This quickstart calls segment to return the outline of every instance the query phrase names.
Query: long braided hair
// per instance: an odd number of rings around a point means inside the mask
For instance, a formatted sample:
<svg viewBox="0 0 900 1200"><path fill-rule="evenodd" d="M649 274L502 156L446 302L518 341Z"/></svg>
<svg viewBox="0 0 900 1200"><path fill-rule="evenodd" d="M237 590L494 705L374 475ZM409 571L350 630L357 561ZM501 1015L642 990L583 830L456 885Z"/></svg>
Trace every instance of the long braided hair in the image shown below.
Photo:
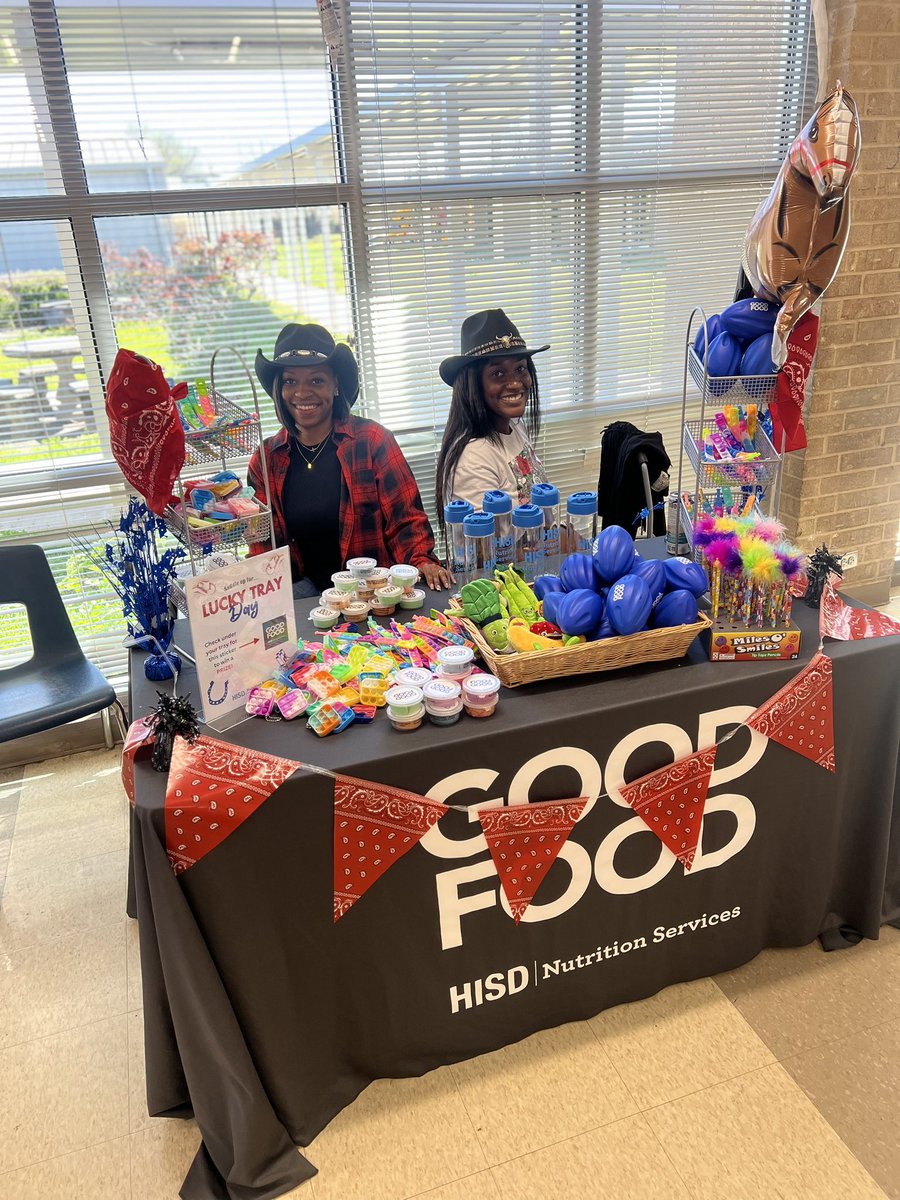
<svg viewBox="0 0 900 1200"><path fill-rule="evenodd" d="M460 370L453 383L451 401L436 470L436 507L440 531L444 531L444 507L458 462L467 444L475 438L486 438L499 446L501 438L494 424L494 416L485 403L481 380L484 360L479 360ZM541 418L537 373L531 356L526 356L531 382L524 417L529 439L534 441L540 432Z"/></svg>

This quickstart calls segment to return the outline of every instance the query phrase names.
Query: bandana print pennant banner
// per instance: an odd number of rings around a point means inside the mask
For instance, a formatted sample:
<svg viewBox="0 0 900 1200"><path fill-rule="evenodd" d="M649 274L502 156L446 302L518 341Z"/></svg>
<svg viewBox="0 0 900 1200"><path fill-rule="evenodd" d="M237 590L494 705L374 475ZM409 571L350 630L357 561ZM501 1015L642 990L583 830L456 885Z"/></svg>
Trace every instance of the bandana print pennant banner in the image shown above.
<svg viewBox="0 0 900 1200"><path fill-rule="evenodd" d="M505 807L478 809L478 815L490 852L516 924L520 921L565 843L588 801L587 797L564 801L543 801Z"/></svg>
<svg viewBox="0 0 900 1200"><path fill-rule="evenodd" d="M123 787L128 797L131 807L135 807L135 763L138 758L150 758L155 737L154 729L146 717L131 722L122 748L121 769L121 776Z"/></svg>
<svg viewBox="0 0 900 1200"><path fill-rule="evenodd" d="M687 871L691 869L699 842L703 816L711 774L714 766L717 747L712 746L673 763L620 788L620 794L662 842L683 864Z"/></svg>
<svg viewBox="0 0 900 1200"><path fill-rule="evenodd" d="M176 874L183 873L226 839L287 779L301 767L300 763L201 736L193 744L177 736L174 744L165 801L165 825L167 852Z"/></svg>
<svg viewBox="0 0 900 1200"><path fill-rule="evenodd" d="M830 637L836 640L856 640L900 634L900 623L883 613L854 608L844 602L837 593L833 582L836 576L831 575L825 583L820 603L820 638Z"/></svg>
<svg viewBox="0 0 900 1200"><path fill-rule="evenodd" d="M337 774L335 781L334 805L333 869L334 887L334 923L338 921L387 870L417 844L425 834L448 810L445 805L404 790Z"/></svg>
<svg viewBox="0 0 900 1200"><path fill-rule="evenodd" d="M833 689L831 660L820 652L778 692L757 709L745 722L748 726L789 749L797 752L827 770L835 772L835 755L833 725Z"/></svg>

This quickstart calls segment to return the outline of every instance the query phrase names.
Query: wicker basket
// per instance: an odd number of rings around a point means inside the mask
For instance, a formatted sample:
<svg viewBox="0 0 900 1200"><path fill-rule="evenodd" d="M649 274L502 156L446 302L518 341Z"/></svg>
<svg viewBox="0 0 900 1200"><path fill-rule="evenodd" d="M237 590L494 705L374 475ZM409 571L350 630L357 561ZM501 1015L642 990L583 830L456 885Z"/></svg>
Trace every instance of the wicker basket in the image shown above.
<svg viewBox="0 0 900 1200"><path fill-rule="evenodd" d="M701 611L696 622L686 625L663 628L551 650L499 654L489 646L476 626L463 616L459 618L474 642L481 657L503 684L510 688L546 680L619 669L640 664L682 657L698 635L711 627L712 621Z"/></svg>

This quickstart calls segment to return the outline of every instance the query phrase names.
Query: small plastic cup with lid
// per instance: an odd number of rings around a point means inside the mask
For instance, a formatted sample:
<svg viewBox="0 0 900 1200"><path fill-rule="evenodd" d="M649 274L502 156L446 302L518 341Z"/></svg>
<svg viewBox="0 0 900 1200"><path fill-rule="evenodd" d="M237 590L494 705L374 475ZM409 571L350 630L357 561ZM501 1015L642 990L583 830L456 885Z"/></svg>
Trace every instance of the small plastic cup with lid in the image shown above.
<svg viewBox="0 0 900 1200"><path fill-rule="evenodd" d="M346 567L356 581L365 580L369 577L370 573L377 568L377 563L374 558L366 557L361 557L347 560Z"/></svg>
<svg viewBox="0 0 900 1200"><path fill-rule="evenodd" d="M310 613L310 617L317 629L324 630L330 629L340 621L340 613L334 609L324 606L320 606L313 609Z"/></svg>
<svg viewBox="0 0 900 1200"><path fill-rule="evenodd" d="M420 727L425 713L425 708L424 704L420 704L417 709L401 718L396 716L389 710L388 715L394 729L399 732L411 732Z"/></svg>
<svg viewBox="0 0 900 1200"><path fill-rule="evenodd" d="M405 667L395 671L393 675L394 682L398 685L415 687L421 689L433 680L433 674L428 669L413 667Z"/></svg>
<svg viewBox="0 0 900 1200"><path fill-rule="evenodd" d="M344 604L347 602L349 593L341 591L340 589L333 587L323 591L320 598L320 605L334 610L340 612Z"/></svg>
<svg viewBox="0 0 900 1200"><path fill-rule="evenodd" d="M368 581L376 591L390 584L390 570L386 567L377 567L368 574Z"/></svg>
<svg viewBox="0 0 900 1200"><path fill-rule="evenodd" d="M387 586L377 589L374 598L380 607L386 606L395 609L404 593L402 588L393 584L388 584Z"/></svg>
<svg viewBox="0 0 900 1200"><path fill-rule="evenodd" d="M471 673L475 653L467 646L448 646L439 650L437 656L441 672L447 677L463 677Z"/></svg>
<svg viewBox="0 0 900 1200"><path fill-rule="evenodd" d="M414 566L403 564L396 564L391 566L390 571L390 576L392 584L401 588L407 593L413 590L420 577L418 569Z"/></svg>
<svg viewBox="0 0 900 1200"><path fill-rule="evenodd" d="M369 610L369 606L367 602L360 600L352 600L347 602L342 606L341 613L346 621L355 622L364 621L368 614Z"/></svg>
<svg viewBox="0 0 900 1200"><path fill-rule="evenodd" d="M375 592L374 587L369 579L357 580L357 585L356 594L358 599L364 601L369 602L373 599Z"/></svg>
<svg viewBox="0 0 900 1200"><path fill-rule="evenodd" d="M404 591L400 599L399 604L401 609L408 610L419 609L423 607L425 599L425 593L422 589L414 588L409 591Z"/></svg>
<svg viewBox="0 0 900 1200"><path fill-rule="evenodd" d="M332 581L335 588L342 592L349 593L355 593L357 580L350 571L346 570L334 573L331 577Z"/></svg>
<svg viewBox="0 0 900 1200"><path fill-rule="evenodd" d="M496 708L499 699L500 681L496 676L485 674L473 674L462 682L463 698L467 712L471 717L482 718L491 716Z"/></svg>
<svg viewBox="0 0 900 1200"><path fill-rule="evenodd" d="M432 723L439 725L450 725L457 723L463 708L460 684L449 680L433 680L422 687L425 709Z"/></svg>
<svg viewBox="0 0 900 1200"><path fill-rule="evenodd" d="M400 685L395 685L386 691L384 696L390 717L402 720L410 716L422 707L423 693L421 689L416 687Z"/></svg>
<svg viewBox="0 0 900 1200"><path fill-rule="evenodd" d="M396 609L397 600L391 599L385 599L380 591L375 591L369 603L370 611L373 616L378 617L385 617L393 615ZM401 589L384 589L393 591L394 590L398 591Z"/></svg>

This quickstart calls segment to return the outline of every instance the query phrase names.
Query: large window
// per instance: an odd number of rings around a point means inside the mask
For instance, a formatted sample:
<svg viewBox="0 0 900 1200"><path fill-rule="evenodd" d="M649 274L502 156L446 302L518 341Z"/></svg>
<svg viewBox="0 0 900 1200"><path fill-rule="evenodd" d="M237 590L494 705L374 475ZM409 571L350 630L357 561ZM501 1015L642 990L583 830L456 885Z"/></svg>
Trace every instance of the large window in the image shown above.
<svg viewBox="0 0 900 1200"><path fill-rule="evenodd" d="M456 348L462 318L477 308L503 306L531 342L553 344L538 362L546 427L541 450L552 478L566 491L595 482L602 427L620 417L663 432L674 458L685 322L695 303L715 312L731 298L745 229L812 97L807 0L486 0L336 0L340 40L329 57L315 0L192 0L0 0L0 537L45 544L88 652L113 676L123 667L117 607L72 550L72 535L89 536L120 508L125 494L110 453L104 415L104 382L119 344L156 358L172 378L207 376L212 349L232 344L250 359L290 319L318 321L353 341L362 369L361 411L389 425L407 453L431 512L435 460L450 398L436 364ZM220 358L218 386L247 402L250 390L234 356ZM10 654L20 634L0 615L0 655Z"/></svg>

